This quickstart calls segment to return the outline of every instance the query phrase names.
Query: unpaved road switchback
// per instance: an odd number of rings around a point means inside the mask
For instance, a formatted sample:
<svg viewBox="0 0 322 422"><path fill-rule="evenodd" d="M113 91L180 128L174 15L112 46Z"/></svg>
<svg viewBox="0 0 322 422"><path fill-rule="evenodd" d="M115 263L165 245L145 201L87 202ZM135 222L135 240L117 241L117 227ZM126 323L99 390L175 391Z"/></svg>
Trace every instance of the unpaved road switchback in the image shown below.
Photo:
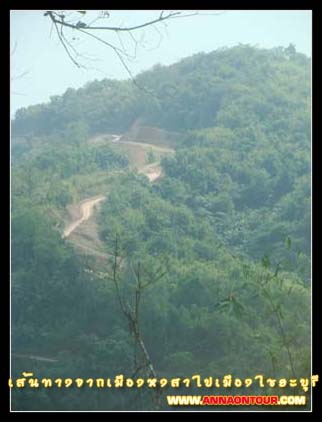
<svg viewBox="0 0 322 422"><path fill-rule="evenodd" d="M95 205L101 202L105 199L105 196L101 195L102 196L98 196L84 200L80 204L81 217L67 225L65 229L64 228L63 238L67 238L79 225L90 218L93 212L93 209Z"/></svg>
<svg viewBox="0 0 322 422"><path fill-rule="evenodd" d="M151 183L155 181L160 177L162 172L161 167L159 162L155 163L152 163L143 167L139 170L139 173L143 174L148 177L148 178Z"/></svg>
<svg viewBox="0 0 322 422"><path fill-rule="evenodd" d="M79 205L80 211L80 217L67 225L64 230L62 238L66 238L70 236L73 231L85 221L89 219L93 213L94 206L99 203L103 201L106 197L102 195L84 199ZM143 167L139 172L146 175L151 182L156 181L161 175L161 168L158 161L157 163L152 163Z"/></svg>
<svg viewBox="0 0 322 422"><path fill-rule="evenodd" d="M75 219L66 226L63 233L63 238L69 237L75 230L78 227L85 221L89 219L93 213L94 206L104 200L106 197L102 195L90 198L83 201L79 204L80 216L79 218ZM122 140L123 136L121 135L111 135L112 139L112 142L120 144L126 144L136 146L140 146L145 148L149 148L157 152L163 152L174 153L174 149L167 146L150 144L145 142L135 142L135 139L129 138L126 140ZM161 167L159 161L142 166L139 170L139 173L144 174L148 177L149 181L152 183L159 179L162 173ZM92 142L93 141L97 142L101 140L103 136L98 136L100 137L93 138Z"/></svg>

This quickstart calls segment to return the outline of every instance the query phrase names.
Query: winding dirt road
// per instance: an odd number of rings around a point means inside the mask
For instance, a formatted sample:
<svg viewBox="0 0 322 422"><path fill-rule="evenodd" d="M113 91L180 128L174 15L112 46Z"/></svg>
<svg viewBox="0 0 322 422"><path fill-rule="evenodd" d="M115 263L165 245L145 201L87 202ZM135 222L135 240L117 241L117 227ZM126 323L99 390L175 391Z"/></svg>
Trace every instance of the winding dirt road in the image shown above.
<svg viewBox="0 0 322 422"><path fill-rule="evenodd" d="M102 195L100 196L96 196L82 201L79 206L80 208L81 217L73 221L66 226L63 233L63 238L69 237L73 231L85 221L89 219L93 212L94 206L103 201L106 197ZM153 163L146 166L139 171L139 173L144 174L148 177L151 183L156 180L160 177L161 173L161 168L158 163Z"/></svg>
<svg viewBox="0 0 322 422"><path fill-rule="evenodd" d="M140 146L147 149L151 149L155 151L163 152L167 152L171 153L174 152L174 149L167 146L153 144L145 142L135 141L134 139L136 138L128 138L128 140L122 140L121 136L118 139L114 138L116 139L111 142L117 142L118 144L129 145ZM134 140L129 140L129 139L133 139Z"/></svg>
<svg viewBox="0 0 322 422"><path fill-rule="evenodd" d="M105 196L101 195L101 196L89 198L81 202L80 205L81 217L67 225L65 229L64 228L63 238L65 238L69 236L79 225L90 218L93 212L93 209L95 205L101 202L105 199Z"/></svg>
<svg viewBox="0 0 322 422"><path fill-rule="evenodd" d="M84 222L92 216L94 207L107 198L103 195L98 196L93 197L83 200L79 205L80 217L69 223L64 229L62 237L67 238ZM162 171L161 170L160 162L159 161L144 166L139 169L139 173L146 175L151 183L158 179L161 175ZM112 142L140 146L154 149L152 150L163 152L174 152L174 149L164 146L158 146L141 142L136 142L129 140L125 141L121 141L122 136L117 135L113 135ZM35 355L20 354L12 353L12 356L18 358L22 358L51 363L59 362L57 359ZM107 254L93 249L86 245L78 245L78 247L97 256L100 256L106 260Z"/></svg>
<svg viewBox="0 0 322 422"><path fill-rule="evenodd" d="M66 226L63 233L63 238L69 237L74 230L78 227L85 221L91 217L95 205L103 201L107 197L100 195L82 201L79 206L80 208L80 213L81 217L73 221ZM174 152L174 149L164 146L159 146L151 144L132 141L130 140L122 141L122 135L112 135L113 137L112 142L123 144L142 146L147 148L151 148L156 151L169 152ZM157 180L161 175L161 171L160 162L158 161L142 167L138 172L146 175L151 183Z"/></svg>
<svg viewBox="0 0 322 422"><path fill-rule="evenodd" d="M143 174L148 177L149 181L152 182L153 182L158 179L161 175L161 171L160 162L156 162L147 165L141 168L139 171L140 174Z"/></svg>

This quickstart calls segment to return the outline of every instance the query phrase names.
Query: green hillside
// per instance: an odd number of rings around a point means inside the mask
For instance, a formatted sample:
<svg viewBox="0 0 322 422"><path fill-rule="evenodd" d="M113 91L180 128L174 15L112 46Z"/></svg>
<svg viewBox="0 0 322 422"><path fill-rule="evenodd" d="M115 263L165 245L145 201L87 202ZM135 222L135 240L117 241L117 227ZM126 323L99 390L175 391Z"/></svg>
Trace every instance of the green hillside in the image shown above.
<svg viewBox="0 0 322 422"><path fill-rule="evenodd" d="M134 378L151 376L139 339L143 341L157 377L184 379L193 375L218 378L228 374L243 379L262 374L267 378L306 378L311 373L311 61L293 48L259 49L246 44L205 54L200 53L167 67L159 65L137 77L135 81L96 80L77 90L69 89L61 96L52 97L50 102L18 110L12 128L12 323L13 375L18 377L27 368L39 377L106 378L121 374ZM193 388L188 391L183 383L180 389L165 390L159 403L152 389L67 389L63 393L57 389L13 389L13 409L20 410L168 410L165 394L228 394L226 389ZM100 241L108 258L98 266L94 257L77 251L68 239L61 239L68 206L100 193L107 197L95 214ZM152 183L139 170L148 164L161 165L162 175ZM253 384L251 394L275 394L275 390ZM138 125L142 134L153 133L155 140L136 139L134 135ZM287 387L284 394L303 394L302 388ZM136 313L132 327L123 307ZM53 360L49 363L29 357L39 355ZM126 135L114 143L112 134ZM246 395L247 388L231 390Z"/></svg>

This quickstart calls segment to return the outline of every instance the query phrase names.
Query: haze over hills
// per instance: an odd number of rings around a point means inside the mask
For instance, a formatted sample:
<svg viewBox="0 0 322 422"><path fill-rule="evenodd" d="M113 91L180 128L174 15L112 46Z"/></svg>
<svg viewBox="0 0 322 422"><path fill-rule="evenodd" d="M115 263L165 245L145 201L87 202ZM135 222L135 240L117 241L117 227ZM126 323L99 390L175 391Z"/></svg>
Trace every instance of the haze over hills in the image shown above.
<svg viewBox="0 0 322 422"><path fill-rule="evenodd" d="M18 110L12 128L12 346L17 357L13 361L13 373L19 374L26 366L45 376L53 374L104 378L122 373L130 377L136 369L143 378L147 375L147 358L138 341L140 335L158 376L186 378L194 374L220 377L231 373L243 379L261 373L268 377L310 376L310 331L311 117L311 60L291 46L287 48L260 49L246 45L191 56L171 66L158 66L137 76L136 81L96 80L77 90L69 89L61 96L52 97L50 102ZM149 389L117 391L66 390L66 395L47 388L41 396L14 390L13 399L15 409L108 410L150 410L156 405ZM137 309L136 292L143 287L137 331L130 327L119 303L127 303L131 310ZM119 297L110 278L116 248L122 265L118 268ZM82 218L80 205L91 198L104 198L101 202ZM50 364L32 360L30 355L54 360ZM133 362L134 342L137 361ZM255 386L251 393L262 391ZM162 409L168 409L164 399Z"/></svg>

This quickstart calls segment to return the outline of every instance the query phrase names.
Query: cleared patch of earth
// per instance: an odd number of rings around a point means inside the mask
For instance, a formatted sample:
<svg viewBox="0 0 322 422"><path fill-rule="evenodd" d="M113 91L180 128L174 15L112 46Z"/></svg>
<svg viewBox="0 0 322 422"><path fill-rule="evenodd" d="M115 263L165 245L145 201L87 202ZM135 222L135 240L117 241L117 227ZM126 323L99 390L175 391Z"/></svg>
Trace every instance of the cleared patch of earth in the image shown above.
<svg viewBox="0 0 322 422"><path fill-rule="evenodd" d="M71 243L80 251L85 255L92 255L100 261L105 262L109 256L104 249L104 245L99 238L97 224L95 220L95 209L99 207L106 197L103 194L85 199L78 204L69 205L67 208L69 215L69 222L64 228L63 238L68 238ZM142 131L134 134L133 131L124 136L111 134L101 134L91 138L88 142L94 144L108 144L126 151L132 168L138 169L138 173L146 175L151 183L157 181L162 175L162 170L160 164L160 158L164 155L174 153L174 149L167 145L161 145L161 139L153 139L153 144L148 143L146 138L143 142L139 142L136 136L142 135ZM152 151L157 161L152 163L146 164L147 154Z"/></svg>
<svg viewBox="0 0 322 422"><path fill-rule="evenodd" d="M66 226L64 230L63 237L64 238L68 237L79 225L90 218L93 212L94 207L105 199L105 196L101 195L100 196L89 198L82 201L79 205L79 212L80 216L70 223L70 224Z"/></svg>
<svg viewBox="0 0 322 422"><path fill-rule="evenodd" d="M162 174L162 170L159 162L155 163L152 163L145 166L139 170L140 175L141 174L145 174L148 178L150 182L153 182L160 178L161 174Z"/></svg>

